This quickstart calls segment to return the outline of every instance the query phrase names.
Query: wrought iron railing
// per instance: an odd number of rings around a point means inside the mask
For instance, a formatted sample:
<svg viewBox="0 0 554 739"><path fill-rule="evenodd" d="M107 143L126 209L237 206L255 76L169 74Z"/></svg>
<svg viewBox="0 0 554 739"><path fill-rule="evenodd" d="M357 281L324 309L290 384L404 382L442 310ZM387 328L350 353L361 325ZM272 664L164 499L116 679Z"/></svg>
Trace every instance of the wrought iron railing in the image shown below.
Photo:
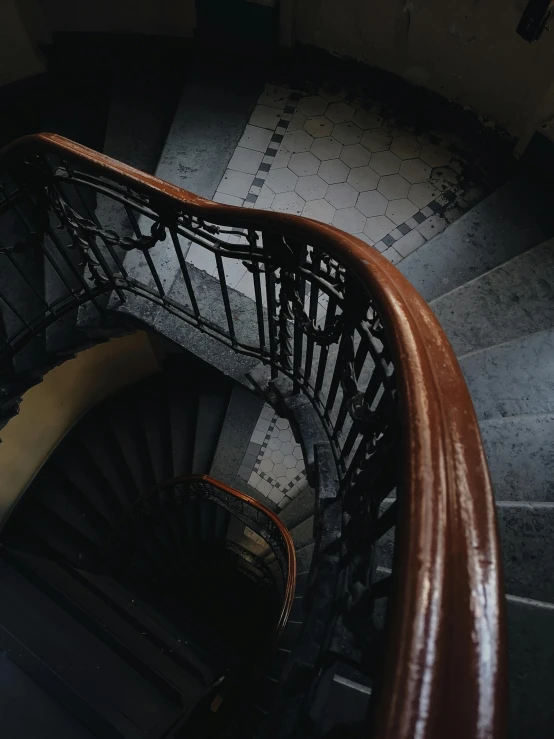
<svg viewBox="0 0 554 739"><path fill-rule="evenodd" d="M183 574L211 561L220 563L225 553L230 553L241 562L240 569L274 597L278 606L275 627L277 637L281 634L289 616L294 596L296 576L295 550L291 536L277 515L254 499L206 475L189 475L168 480L139 498L114 532L104 549L103 558L106 568L118 570L129 577L137 576L140 581L167 579L174 584L177 573ZM214 545L214 532L210 531L209 550L202 547L202 525L190 511L196 511L199 503L212 504L214 510L204 511L215 519L217 510L226 512L229 518L221 528L222 534L219 543ZM181 536L181 529L188 526L197 529L193 537L198 542L195 551L190 552L190 540ZM278 565L277 573L266 565L265 557L270 551ZM238 521L245 528L228 526L230 520Z"/></svg>
<svg viewBox="0 0 554 739"><path fill-rule="evenodd" d="M59 137L45 134L20 140L2 154L2 168L9 174L0 211L1 246L0 271L8 270L20 284L19 293L37 291L19 261L25 253L41 254L65 286L54 301L35 295L36 314L24 315L7 290L0 291L1 310L11 317L4 325L1 359L6 364L33 339L78 306L92 306L100 324L116 312L128 312L154 327L168 315L269 368L271 383L286 377L292 394L307 396L317 414L332 450L340 485L329 505L340 504L339 537L330 552L339 556L342 575L333 602L333 617L352 630L357 647L368 654L382 637L374 621L375 601L388 596L386 658L379 679L378 701L373 708L376 738L489 737L502 735L505 695L505 652L500 558L493 499L475 414L457 360L427 304L386 260L362 242L327 225L284 214L214 204ZM394 558L390 554L390 532L396 528ZM5 383L7 400L18 390ZM236 265L245 271L237 282Z"/></svg>

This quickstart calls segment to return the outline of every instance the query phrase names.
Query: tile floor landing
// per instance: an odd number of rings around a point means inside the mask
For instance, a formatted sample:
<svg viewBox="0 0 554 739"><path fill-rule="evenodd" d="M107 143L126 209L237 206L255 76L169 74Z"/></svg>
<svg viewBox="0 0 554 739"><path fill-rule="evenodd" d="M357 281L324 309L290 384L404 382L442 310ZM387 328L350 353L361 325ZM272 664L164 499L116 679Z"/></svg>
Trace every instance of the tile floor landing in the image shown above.
<svg viewBox="0 0 554 739"><path fill-rule="evenodd" d="M433 132L422 135L396 125L395 121L385 118L377 108L364 107L361 102L348 100L346 94L320 90L318 94L306 94L281 86L267 85L259 99L218 187L214 200L220 203L296 214L334 225L373 246L395 265L464 213L484 196L485 189L465 181L463 175L467 162L459 155L456 141ZM301 450L293 435L288 421L277 416L267 404L262 410L238 475L280 508L284 508L308 485ZM252 278L241 262L225 259L227 286L254 298ZM215 259L206 249L192 244L186 256L187 261L212 275L217 275Z"/></svg>
<svg viewBox="0 0 554 739"><path fill-rule="evenodd" d="M346 92L334 94L324 90L308 95L280 86L267 85L253 112L214 197L216 202L301 215L334 225L374 246L395 265L461 215L483 196L483 188L464 181L463 174L467 161L459 155L456 140L433 132L417 134L383 117L378 109L363 107L361 101L348 101ZM215 273L213 257L200 248L193 247L187 256L187 260L211 274ZM240 283L247 270L238 263L228 276L229 286L243 292Z"/></svg>

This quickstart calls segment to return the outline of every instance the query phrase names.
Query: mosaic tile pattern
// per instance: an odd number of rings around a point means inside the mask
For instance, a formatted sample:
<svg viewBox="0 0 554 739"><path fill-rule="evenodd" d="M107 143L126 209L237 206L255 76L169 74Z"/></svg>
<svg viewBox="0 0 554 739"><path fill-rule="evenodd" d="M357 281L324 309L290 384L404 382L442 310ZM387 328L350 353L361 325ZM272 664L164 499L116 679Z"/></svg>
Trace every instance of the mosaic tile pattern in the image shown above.
<svg viewBox="0 0 554 739"><path fill-rule="evenodd" d="M265 405L252 435L250 443L239 470L239 476L281 508L286 507L307 485L304 461L300 445L295 440L289 421L278 416L269 405Z"/></svg>
<svg viewBox="0 0 554 739"><path fill-rule="evenodd" d="M447 226L481 197L479 192L470 193L460 177L467 162L452 150L449 140L433 133L418 135L383 118L378 109L368 109L359 101L346 100L346 93L334 94L322 89L318 94L304 95L284 87L268 85L259 100L214 198L216 202L297 214L332 224L372 245L396 264ZM242 266L231 276L230 287L236 287L244 274Z"/></svg>

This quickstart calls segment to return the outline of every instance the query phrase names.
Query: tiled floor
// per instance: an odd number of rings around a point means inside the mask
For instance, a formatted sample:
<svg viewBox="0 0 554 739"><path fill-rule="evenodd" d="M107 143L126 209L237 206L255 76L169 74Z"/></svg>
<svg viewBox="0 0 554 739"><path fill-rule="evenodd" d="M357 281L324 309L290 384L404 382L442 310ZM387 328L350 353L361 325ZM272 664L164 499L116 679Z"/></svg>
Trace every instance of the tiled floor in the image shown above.
<svg viewBox="0 0 554 739"><path fill-rule="evenodd" d="M300 446L295 439L288 420L279 417L269 405L265 405L252 435L250 443L239 470L239 476L281 508L286 507L307 485L304 462Z"/></svg>
<svg viewBox="0 0 554 739"><path fill-rule="evenodd" d="M456 141L440 137L436 132L420 135L383 117L378 109L364 107L361 101L348 99L347 93L335 94L322 89L316 94L305 95L287 88L267 85L247 125L214 197L215 202L296 214L334 225L373 246L395 264L440 232L482 197L482 192L476 185L468 185L463 176L466 163L457 153ZM288 421L277 416L270 406L264 406L238 475L282 509L307 485L300 446L295 441ZM253 280L241 262L226 258L224 268L228 286L253 298ZM215 258L208 250L193 244L185 259L213 276L217 274ZM239 235L224 238L241 239Z"/></svg>
<svg viewBox="0 0 554 739"><path fill-rule="evenodd" d="M337 226L374 246L395 264L446 227L479 198L479 193L464 183L462 175L466 162L455 151L452 139L441 138L436 132L422 135L397 126L394 121L382 119L379 110L363 108L361 101L347 100L346 93L336 94L320 89L319 94L303 95L287 88L268 85L259 100L214 198L217 202L298 214ZM229 285L236 288L245 272L241 264ZM196 264L193 252L188 258Z"/></svg>

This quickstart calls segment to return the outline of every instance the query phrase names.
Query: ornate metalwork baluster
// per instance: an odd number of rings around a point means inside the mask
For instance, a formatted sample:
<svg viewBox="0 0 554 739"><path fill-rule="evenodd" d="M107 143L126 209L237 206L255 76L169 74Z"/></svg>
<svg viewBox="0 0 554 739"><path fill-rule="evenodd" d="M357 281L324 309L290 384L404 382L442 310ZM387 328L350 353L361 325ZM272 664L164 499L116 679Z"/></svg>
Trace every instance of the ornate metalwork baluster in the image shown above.
<svg viewBox="0 0 554 739"><path fill-rule="evenodd" d="M179 236L174 227L170 227L169 230L173 244L179 263L181 271L189 297L193 311L198 322L200 324L201 320L201 316L196 297L191 280L188 268L186 264L179 239Z"/></svg>
<svg viewBox="0 0 554 739"><path fill-rule="evenodd" d="M230 303L228 289L221 255L216 252L215 257L219 280L220 288L223 300L229 333L233 346L236 345L236 338L233 318Z"/></svg>
<svg viewBox="0 0 554 739"><path fill-rule="evenodd" d="M268 232L262 232L262 239L265 261L265 273L267 305L268 335L269 333L270 355L271 375L272 379L276 379L278 375L277 363L278 359L277 352L278 343L276 306L275 265L273 255L275 251L275 234Z"/></svg>
<svg viewBox="0 0 554 739"><path fill-rule="evenodd" d="M295 275L287 268L281 267L280 278L281 286L279 296L279 353L281 365L285 371L291 372L293 367L292 361L293 355L293 339L294 317L292 306L292 301L294 297L295 283Z"/></svg>
<svg viewBox="0 0 554 739"><path fill-rule="evenodd" d="M305 382L309 383L311 376L315 341L313 332L307 332L306 351L305 370L304 374ZM313 326L316 326L317 322L319 287L316 281L312 280L310 284L310 293L309 318ZM313 274L319 271L321 259L319 252L312 248L311 255L311 267Z"/></svg>

